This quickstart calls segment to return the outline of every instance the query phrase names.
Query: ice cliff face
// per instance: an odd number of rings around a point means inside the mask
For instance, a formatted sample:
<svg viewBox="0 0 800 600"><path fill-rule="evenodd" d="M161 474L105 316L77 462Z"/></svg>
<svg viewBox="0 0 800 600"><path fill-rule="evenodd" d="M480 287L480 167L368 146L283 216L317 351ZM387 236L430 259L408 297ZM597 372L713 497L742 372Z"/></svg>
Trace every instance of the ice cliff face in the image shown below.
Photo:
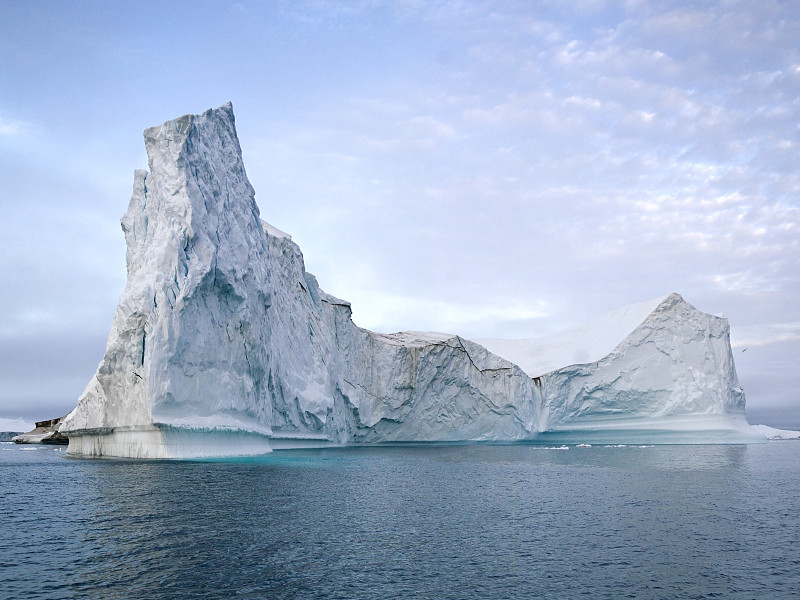
<svg viewBox="0 0 800 600"><path fill-rule="evenodd" d="M738 385L729 342L729 327L726 319L702 313L687 303L677 294L671 294L635 329L607 355L594 363L564 367L543 378L543 393L548 399L548 419L555 424L574 423L587 417L663 417L674 415L719 414L744 411L745 398Z"/></svg>
<svg viewBox="0 0 800 600"><path fill-rule="evenodd" d="M353 325L349 304L325 293L304 267L302 253L288 235L262 221L244 169L231 104L197 115L188 115L144 131L150 171L135 172L133 194L122 224L126 239L128 280L115 314L104 358L73 411L64 421L60 431L70 437L70 454L96 456L174 457L258 453L296 443L475 440L521 440L569 423L613 416L725 415L743 410L744 398L737 385L725 320L701 313L673 294L660 301L602 356L542 373L525 373L506 344L493 353L482 345L453 335L410 332L387 335L370 332Z"/></svg>

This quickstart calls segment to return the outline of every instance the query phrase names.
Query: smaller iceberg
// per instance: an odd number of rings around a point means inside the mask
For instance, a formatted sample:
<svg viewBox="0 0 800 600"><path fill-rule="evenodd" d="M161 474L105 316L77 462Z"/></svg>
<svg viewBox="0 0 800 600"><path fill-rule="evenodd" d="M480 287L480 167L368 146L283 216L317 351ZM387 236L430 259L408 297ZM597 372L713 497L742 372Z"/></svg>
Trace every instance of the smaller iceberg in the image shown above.
<svg viewBox="0 0 800 600"><path fill-rule="evenodd" d="M517 364L542 387L545 402L543 439L551 438L568 442L623 443L740 443L765 441L764 433L749 426L745 417L745 397L739 385L729 341L729 327L726 319L699 311L675 293L648 301L623 307L583 325L565 331L534 339L520 340L481 339L477 341L493 352Z"/></svg>

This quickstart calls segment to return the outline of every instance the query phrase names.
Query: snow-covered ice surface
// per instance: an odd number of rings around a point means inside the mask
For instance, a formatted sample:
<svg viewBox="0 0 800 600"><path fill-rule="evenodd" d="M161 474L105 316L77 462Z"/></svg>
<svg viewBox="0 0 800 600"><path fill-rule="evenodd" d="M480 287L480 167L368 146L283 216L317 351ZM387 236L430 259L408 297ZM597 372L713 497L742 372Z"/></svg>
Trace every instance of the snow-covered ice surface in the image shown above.
<svg viewBox="0 0 800 600"><path fill-rule="evenodd" d="M452 441L521 441L579 431L583 441L596 431L622 439L633 430L678 435L696 442L766 439L743 422L744 397L738 385L728 338L727 320L699 312L676 294L621 309L587 326L537 340L485 340L482 344L449 334L425 332L375 333L354 326L349 303L322 292L313 276L305 271L302 253L289 235L262 221L243 165L231 104L197 115L187 115L144 131L150 171L136 170L132 198L121 223L126 237L128 280L117 307L103 361L60 430L70 438L69 454L87 456L124 456L154 458L255 454L278 448L327 444Z"/></svg>

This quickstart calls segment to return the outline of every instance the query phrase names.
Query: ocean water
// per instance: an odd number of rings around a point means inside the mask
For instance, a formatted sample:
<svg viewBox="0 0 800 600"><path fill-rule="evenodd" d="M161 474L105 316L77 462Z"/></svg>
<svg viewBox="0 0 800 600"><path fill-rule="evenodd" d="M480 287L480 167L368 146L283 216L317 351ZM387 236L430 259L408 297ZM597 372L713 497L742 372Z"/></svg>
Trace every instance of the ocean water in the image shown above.
<svg viewBox="0 0 800 600"><path fill-rule="evenodd" d="M0 444L0 598L174 599L178 598L323 599L679 598L774 599L800 597L800 442L789 441L755 445L548 448L528 445L468 445L400 446L275 452L265 457L220 461L79 460L66 458L63 449Z"/></svg>

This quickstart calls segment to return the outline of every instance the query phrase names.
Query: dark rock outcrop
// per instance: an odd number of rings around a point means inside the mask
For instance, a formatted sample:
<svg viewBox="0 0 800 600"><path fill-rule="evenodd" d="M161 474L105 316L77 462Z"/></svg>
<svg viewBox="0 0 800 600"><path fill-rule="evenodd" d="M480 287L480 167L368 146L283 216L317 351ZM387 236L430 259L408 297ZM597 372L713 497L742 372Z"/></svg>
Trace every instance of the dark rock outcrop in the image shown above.
<svg viewBox="0 0 800 600"><path fill-rule="evenodd" d="M62 435L59 431L61 422L65 417L58 418L36 422L33 430L13 437L11 441L20 444L61 444L66 445L69 441L68 437Z"/></svg>

